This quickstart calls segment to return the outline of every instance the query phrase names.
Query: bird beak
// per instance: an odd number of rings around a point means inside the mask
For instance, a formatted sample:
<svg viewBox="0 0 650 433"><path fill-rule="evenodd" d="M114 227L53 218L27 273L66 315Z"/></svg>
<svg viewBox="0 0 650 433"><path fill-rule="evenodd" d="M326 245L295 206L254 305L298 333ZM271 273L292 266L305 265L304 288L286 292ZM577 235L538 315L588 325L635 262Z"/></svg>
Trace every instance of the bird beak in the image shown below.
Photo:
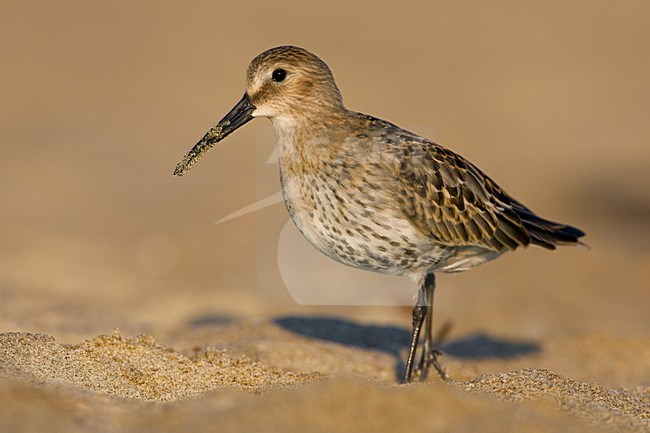
<svg viewBox="0 0 650 433"><path fill-rule="evenodd" d="M176 176L183 176L194 164L199 158L218 142L225 138L237 129L253 119L252 114L256 108L252 103L247 93L245 93L241 100L227 113L225 117L212 127L204 136L183 158L177 165L173 174Z"/></svg>

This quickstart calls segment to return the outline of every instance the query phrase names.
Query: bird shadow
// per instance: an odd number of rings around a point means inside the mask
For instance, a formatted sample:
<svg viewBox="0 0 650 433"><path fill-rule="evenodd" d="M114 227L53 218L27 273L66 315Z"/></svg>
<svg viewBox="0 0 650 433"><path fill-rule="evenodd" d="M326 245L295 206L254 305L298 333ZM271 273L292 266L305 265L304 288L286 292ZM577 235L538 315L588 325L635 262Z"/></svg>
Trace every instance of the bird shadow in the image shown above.
<svg viewBox="0 0 650 433"><path fill-rule="evenodd" d="M319 340L337 343L345 346L363 349L375 350L392 355L396 360L395 372L398 378L404 368L403 353L410 343L411 331L403 328L390 325L369 325L356 323L342 318L325 316L285 316L274 319L274 323L283 328L296 334ZM491 336L484 333L474 333L440 344L438 348L446 354L459 358L471 360L510 359L536 353L542 349L536 342L510 340Z"/></svg>

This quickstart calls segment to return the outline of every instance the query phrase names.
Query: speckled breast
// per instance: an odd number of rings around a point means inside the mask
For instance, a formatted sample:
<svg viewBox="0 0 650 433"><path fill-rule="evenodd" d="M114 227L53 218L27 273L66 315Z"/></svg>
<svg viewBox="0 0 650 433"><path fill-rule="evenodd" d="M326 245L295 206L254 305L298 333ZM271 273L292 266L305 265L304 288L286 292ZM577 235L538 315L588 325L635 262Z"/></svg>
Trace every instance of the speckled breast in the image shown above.
<svg viewBox="0 0 650 433"><path fill-rule="evenodd" d="M332 170L322 170L316 173L303 173L299 175L290 175L281 169L281 178L284 200L292 220L308 241L322 253L346 265L382 273L396 275L409 274L422 268L433 268L444 253L407 220L396 206L389 190L380 187L367 177L363 183L354 182L354 176Z"/></svg>

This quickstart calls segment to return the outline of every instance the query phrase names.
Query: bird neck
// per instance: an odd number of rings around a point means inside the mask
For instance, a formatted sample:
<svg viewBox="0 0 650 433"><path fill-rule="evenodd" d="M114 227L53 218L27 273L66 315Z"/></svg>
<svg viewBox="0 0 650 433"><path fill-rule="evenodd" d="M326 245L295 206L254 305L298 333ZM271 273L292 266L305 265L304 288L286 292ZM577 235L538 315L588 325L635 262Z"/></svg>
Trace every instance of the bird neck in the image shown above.
<svg viewBox="0 0 650 433"><path fill-rule="evenodd" d="M320 115L314 116L307 114L296 116L277 116L270 118L274 128L281 166L288 168L297 164L314 163L327 159L343 144L352 127L347 110L343 109L337 112L330 111L326 116Z"/></svg>

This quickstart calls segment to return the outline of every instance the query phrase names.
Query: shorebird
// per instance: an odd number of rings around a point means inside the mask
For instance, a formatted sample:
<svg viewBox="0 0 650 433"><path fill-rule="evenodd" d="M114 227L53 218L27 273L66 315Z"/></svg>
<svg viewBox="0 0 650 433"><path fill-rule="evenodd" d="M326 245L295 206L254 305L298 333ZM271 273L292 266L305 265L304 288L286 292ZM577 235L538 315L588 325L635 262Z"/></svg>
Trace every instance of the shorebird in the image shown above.
<svg viewBox="0 0 650 433"><path fill-rule="evenodd" d="M280 46L261 53L248 65L245 95L224 118L213 126L176 167L174 174L180 177L212 146L255 117L266 117L271 120L276 136L283 198L291 218L304 237L320 252L345 265L386 274L408 276L419 285L418 297L412 312L412 333L402 381L411 382L422 326L424 333L420 359L415 369L423 378L432 364L444 380L446 376L437 359L440 352L433 347L432 316L436 272L450 273L464 271L520 247L536 245L553 251L557 245L578 244L584 233L577 228L541 218L506 192L471 162L441 145L380 119L346 109L330 69L320 58L305 49L293 46Z"/></svg>

